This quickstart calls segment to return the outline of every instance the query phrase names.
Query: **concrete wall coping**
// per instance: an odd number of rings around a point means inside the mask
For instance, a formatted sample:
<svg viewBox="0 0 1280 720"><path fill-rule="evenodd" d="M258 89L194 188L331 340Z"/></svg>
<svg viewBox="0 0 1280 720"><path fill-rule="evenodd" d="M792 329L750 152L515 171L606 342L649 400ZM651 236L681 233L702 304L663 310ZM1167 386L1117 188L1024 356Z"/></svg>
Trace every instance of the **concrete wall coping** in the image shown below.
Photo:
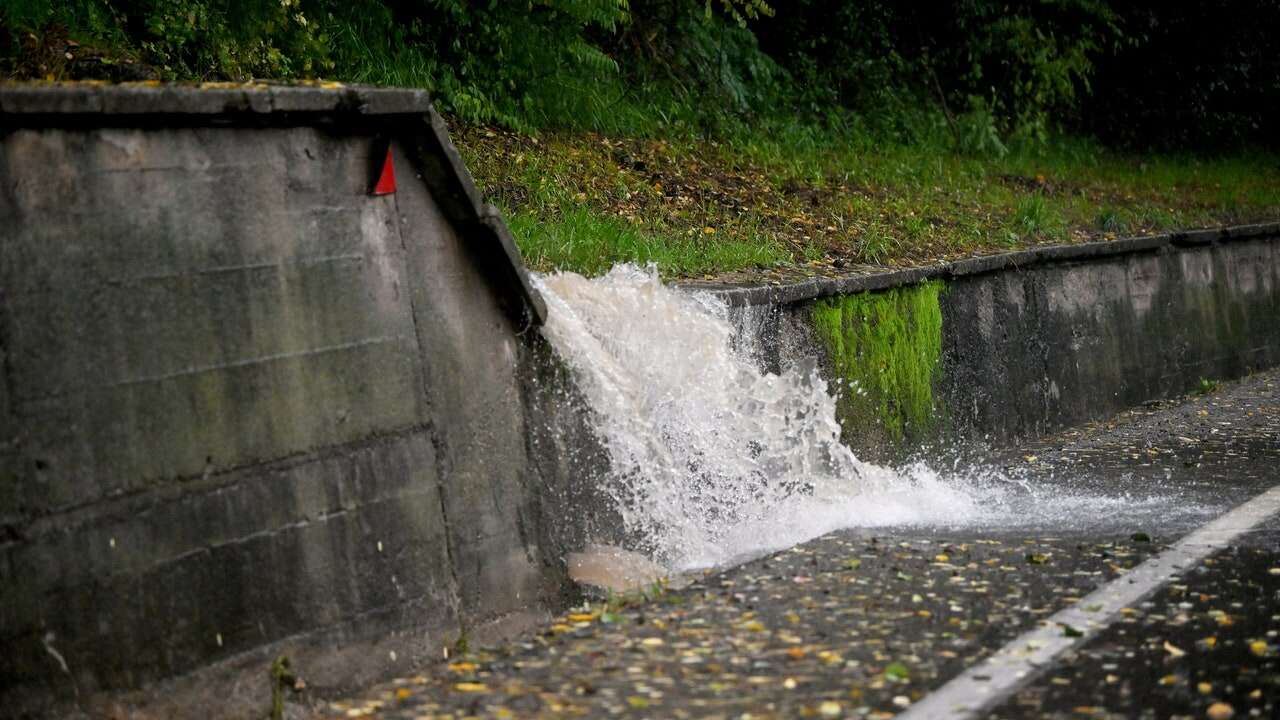
<svg viewBox="0 0 1280 720"><path fill-rule="evenodd" d="M230 127L333 125L362 128L379 136L398 139L451 222L469 242L476 260L518 328L545 322L546 304L532 284L513 238L498 210L484 201L425 90L314 82L284 84L259 82L189 84L150 82L131 83L75 82L64 83L18 82L0 83L0 128L99 127L160 127L207 126Z"/></svg>
<svg viewBox="0 0 1280 720"><path fill-rule="evenodd" d="M377 87L323 82L281 84L265 82L182 84L149 81L115 84L100 82L13 82L0 84L0 114L8 124L19 123L22 116L45 115L141 116L146 115L175 116L223 116L224 120L239 116L254 116L278 114L345 114L369 116L429 112L432 106L427 90Z"/></svg>
<svg viewBox="0 0 1280 720"><path fill-rule="evenodd" d="M1160 251L1173 247L1197 246L1260 238L1280 240L1280 222L1265 223L1183 231L1154 235L1068 245L1053 245L1018 251L973 257L927 266L880 272L851 273L840 277L823 277L776 285L757 283L721 283L701 281L677 282L678 286L689 291L710 293L735 306L796 303L830 296L889 289L936 279L949 279L1051 263L1077 261L1102 257Z"/></svg>

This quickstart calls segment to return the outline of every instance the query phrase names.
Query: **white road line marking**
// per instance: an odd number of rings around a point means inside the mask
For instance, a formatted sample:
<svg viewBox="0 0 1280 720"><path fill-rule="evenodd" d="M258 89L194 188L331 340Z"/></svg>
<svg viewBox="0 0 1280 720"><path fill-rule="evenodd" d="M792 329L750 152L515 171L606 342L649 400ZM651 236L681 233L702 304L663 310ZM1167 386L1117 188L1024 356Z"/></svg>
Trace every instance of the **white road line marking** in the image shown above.
<svg viewBox="0 0 1280 720"><path fill-rule="evenodd" d="M1046 670L1057 657L1066 651L1084 644L1110 625L1125 607L1131 606L1169 582L1176 574L1190 568L1280 511L1280 489L1279 485L1256 496L1190 534L1165 551L1096 590L1078 602L1045 620L1039 628L1026 632L997 651L994 655L951 680L897 716L897 720L963 720L980 717ZM1066 626L1079 631L1079 636L1066 636Z"/></svg>

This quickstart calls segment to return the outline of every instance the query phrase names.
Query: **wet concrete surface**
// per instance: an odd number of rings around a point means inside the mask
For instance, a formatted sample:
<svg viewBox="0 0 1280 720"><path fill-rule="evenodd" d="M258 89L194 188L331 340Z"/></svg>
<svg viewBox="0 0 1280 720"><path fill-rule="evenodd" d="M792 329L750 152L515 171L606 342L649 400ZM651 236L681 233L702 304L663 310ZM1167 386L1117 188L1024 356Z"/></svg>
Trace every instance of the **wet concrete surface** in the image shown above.
<svg viewBox="0 0 1280 720"><path fill-rule="evenodd" d="M1280 373L1270 372L1175 403L1157 403L989 458L1009 488L1002 522L987 527L859 529L841 532L727 570L698 576L688 587L582 606L543 629L500 647L467 653L321 709L322 717L841 717L890 718L1002 645L1142 562L1183 535L1280 480ZM998 717L1204 717L1215 703L1229 703L1237 717L1275 717L1280 623L1280 521L1276 520L1160 591L997 709Z"/></svg>

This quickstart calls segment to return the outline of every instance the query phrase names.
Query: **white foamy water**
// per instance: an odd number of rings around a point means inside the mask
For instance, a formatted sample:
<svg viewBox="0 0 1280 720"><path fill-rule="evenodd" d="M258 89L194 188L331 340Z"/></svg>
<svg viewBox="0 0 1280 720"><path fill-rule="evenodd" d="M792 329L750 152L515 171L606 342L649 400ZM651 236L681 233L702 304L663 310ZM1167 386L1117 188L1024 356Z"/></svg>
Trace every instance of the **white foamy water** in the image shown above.
<svg viewBox="0 0 1280 720"><path fill-rule="evenodd" d="M1049 522L1080 512L1101 515L1167 507L1168 496L1130 497L1042 490L989 473L951 472L945 477L920 463L898 471L859 460L841 441L834 400L814 368L791 368L777 375L760 371L744 349L735 350L728 307L714 297L686 293L663 286L653 272L624 264L596 280L565 272L535 278L550 308L544 334L571 368L596 416L597 432L611 456L611 474L606 489L641 551L675 571L713 566L797 544L838 529L896 525L959 526L1011 526Z"/></svg>

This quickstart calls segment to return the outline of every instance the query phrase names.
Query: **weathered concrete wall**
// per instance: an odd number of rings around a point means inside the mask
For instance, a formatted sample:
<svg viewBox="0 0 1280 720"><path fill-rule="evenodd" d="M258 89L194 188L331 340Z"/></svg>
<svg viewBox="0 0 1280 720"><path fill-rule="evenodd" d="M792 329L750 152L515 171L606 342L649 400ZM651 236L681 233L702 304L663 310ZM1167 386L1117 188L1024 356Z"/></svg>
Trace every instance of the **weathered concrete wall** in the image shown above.
<svg viewBox="0 0 1280 720"><path fill-rule="evenodd" d="M1257 227L1045 250L967 261L948 266L791 287L712 289L738 305L741 331L752 338L761 362L771 368L818 359L837 394L851 392L834 371L829 347L814 329L815 305L823 297L882 292L932 279L945 283L937 301L942 315L941 351L933 384L938 423L927 432L908 436L906 445L971 438L1003 443L1110 416L1121 409L1191 391L1203 380L1227 379L1280 364L1280 227ZM843 417L847 437L863 454L888 460L904 449L885 434L882 418L864 414Z"/></svg>
<svg viewBox="0 0 1280 720"><path fill-rule="evenodd" d="M952 281L943 304L945 349L940 394L956 427L1001 439L1038 434L1106 416L1149 400L1175 396L1195 389L1201 379L1227 379L1280 364L1280 245L1274 237L1136 253L1085 263L1066 263Z"/></svg>
<svg viewBox="0 0 1280 720"><path fill-rule="evenodd" d="M423 94L402 92L271 88L205 91L166 88L0 90L0 359L0 705L3 715L57 712L69 702L93 709L101 699L219 662L219 672L186 684L216 698L209 711L237 716L266 707L266 665L285 652L313 687L336 689L407 669L460 639L540 616L563 601L563 550L582 533L551 521L578 499L565 478L591 479L565 448L534 447L527 413L554 384L555 361L528 324L541 313L500 221L483 207ZM400 187L395 195L369 196L369 182L390 140ZM134 699L161 708L156 693Z"/></svg>

